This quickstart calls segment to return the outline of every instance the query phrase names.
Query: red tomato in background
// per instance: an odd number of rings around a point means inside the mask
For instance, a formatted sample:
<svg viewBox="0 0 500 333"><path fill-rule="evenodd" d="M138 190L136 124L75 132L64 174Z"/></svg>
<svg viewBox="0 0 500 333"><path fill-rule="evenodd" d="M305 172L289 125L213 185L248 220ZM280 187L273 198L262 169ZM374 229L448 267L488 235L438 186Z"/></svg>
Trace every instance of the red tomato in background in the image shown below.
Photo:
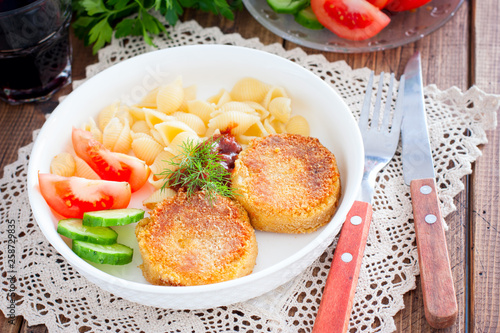
<svg viewBox="0 0 500 333"><path fill-rule="evenodd" d="M380 11L380 9L365 0L311 0L311 7L320 23L340 37L351 40L362 40L370 38L379 33L382 29L388 25L390 21L389 17Z"/></svg>
<svg viewBox="0 0 500 333"><path fill-rule="evenodd" d="M101 180L90 180L78 177L66 177L50 174L38 174L40 191L48 205L56 212L66 218L82 218L85 212L109 209L113 209L126 208L130 202L131 194L131 190L130 185L126 182L117 182Z"/></svg>
<svg viewBox="0 0 500 333"><path fill-rule="evenodd" d="M393 0L366 0L369 2L373 5L381 9L382 9L388 5L388 3L392 1Z"/></svg>
<svg viewBox="0 0 500 333"><path fill-rule="evenodd" d="M392 0L386 7L388 10L397 12L402 11L404 11L414 9L422 6L431 1L429 0Z"/></svg>
<svg viewBox="0 0 500 333"><path fill-rule="evenodd" d="M74 149L77 156L81 158L104 180L117 181L125 181L130 184L132 192L139 190L146 182L149 176L149 167L142 161L134 157L113 152L108 149L98 141L93 138L91 132L73 128L72 139Z"/></svg>

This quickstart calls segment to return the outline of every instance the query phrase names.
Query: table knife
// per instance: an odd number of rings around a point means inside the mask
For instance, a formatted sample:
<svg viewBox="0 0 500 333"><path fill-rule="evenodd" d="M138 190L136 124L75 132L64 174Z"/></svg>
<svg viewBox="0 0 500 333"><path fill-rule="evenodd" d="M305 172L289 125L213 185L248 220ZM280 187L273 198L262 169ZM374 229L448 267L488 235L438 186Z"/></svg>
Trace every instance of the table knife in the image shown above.
<svg viewBox="0 0 500 333"><path fill-rule="evenodd" d="M403 173L405 184L410 186L412 204L416 237L425 315L427 321L433 328L447 328L455 323L458 311L443 223L437 191L431 150L427 127L423 90L420 54L418 50L410 59L405 68L404 74L406 78L403 106L404 113L401 128Z"/></svg>

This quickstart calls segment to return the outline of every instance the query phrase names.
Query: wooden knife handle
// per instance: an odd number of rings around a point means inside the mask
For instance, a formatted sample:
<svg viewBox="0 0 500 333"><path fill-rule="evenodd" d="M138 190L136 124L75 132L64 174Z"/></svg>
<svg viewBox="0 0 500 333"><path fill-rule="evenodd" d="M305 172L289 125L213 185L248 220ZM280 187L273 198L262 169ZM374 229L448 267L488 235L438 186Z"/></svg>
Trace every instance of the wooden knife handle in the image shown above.
<svg viewBox="0 0 500 333"><path fill-rule="evenodd" d="M359 201L355 201L347 216L342 228L331 266L324 289L322 298L313 329L313 333L338 333L347 331L350 316L352 312L353 299L355 292L362 260L367 238L372 215L372 206L368 203Z"/></svg>
<svg viewBox="0 0 500 333"><path fill-rule="evenodd" d="M445 328L454 324L457 318L458 310L446 241L435 183L434 179L421 179L411 181L410 185L419 260L425 315L429 325L435 328Z"/></svg>

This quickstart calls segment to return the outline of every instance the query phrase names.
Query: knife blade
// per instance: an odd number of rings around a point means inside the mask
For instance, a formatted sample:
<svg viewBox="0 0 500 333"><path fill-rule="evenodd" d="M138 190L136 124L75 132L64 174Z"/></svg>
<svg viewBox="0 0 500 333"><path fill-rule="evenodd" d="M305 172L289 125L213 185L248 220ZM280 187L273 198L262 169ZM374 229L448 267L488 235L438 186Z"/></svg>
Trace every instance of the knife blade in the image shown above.
<svg viewBox="0 0 500 333"><path fill-rule="evenodd" d="M404 92L405 96L403 103L404 114L401 127L402 149L403 172L405 184L410 186L421 280L425 314L427 322L434 328L445 328L454 324L457 318L458 310L447 246L436 187L433 163L427 126L423 90L420 54L418 50L410 59L405 68L406 83Z"/></svg>

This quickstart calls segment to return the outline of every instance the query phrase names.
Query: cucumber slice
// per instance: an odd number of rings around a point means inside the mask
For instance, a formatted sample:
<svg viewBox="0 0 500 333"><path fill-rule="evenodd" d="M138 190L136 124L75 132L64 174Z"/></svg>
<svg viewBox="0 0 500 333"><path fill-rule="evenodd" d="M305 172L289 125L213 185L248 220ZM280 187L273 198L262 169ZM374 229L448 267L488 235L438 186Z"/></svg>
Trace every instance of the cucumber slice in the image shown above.
<svg viewBox="0 0 500 333"><path fill-rule="evenodd" d="M72 249L79 257L83 258L95 263L115 265L124 265L130 263L133 257L133 249L125 245L117 243L110 245L95 244L76 240L73 240Z"/></svg>
<svg viewBox="0 0 500 333"><path fill-rule="evenodd" d="M60 234L74 240L79 240L92 243L99 244L115 244L118 236L117 232L112 229L108 227L98 227L84 226L81 219L72 218L70 219L65 219L58 222L57 231Z"/></svg>
<svg viewBox="0 0 500 333"><path fill-rule="evenodd" d="M119 209L97 211L84 213L83 218L83 225L88 226L115 226L126 225L132 223L137 222L143 218L145 213L143 209L129 208Z"/></svg>
<svg viewBox="0 0 500 333"><path fill-rule="evenodd" d="M314 30L319 30L324 28L324 27L318 20L316 16L310 6L302 9L294 15L295 21L306 28Z"/></svg>
<svg viewBox="0 0 500 333"><path fill-rule="evenodd" d="M310 0L267 0L268 5L277 13L284 14L295 14L301 9L310 4Z"/></svg>

